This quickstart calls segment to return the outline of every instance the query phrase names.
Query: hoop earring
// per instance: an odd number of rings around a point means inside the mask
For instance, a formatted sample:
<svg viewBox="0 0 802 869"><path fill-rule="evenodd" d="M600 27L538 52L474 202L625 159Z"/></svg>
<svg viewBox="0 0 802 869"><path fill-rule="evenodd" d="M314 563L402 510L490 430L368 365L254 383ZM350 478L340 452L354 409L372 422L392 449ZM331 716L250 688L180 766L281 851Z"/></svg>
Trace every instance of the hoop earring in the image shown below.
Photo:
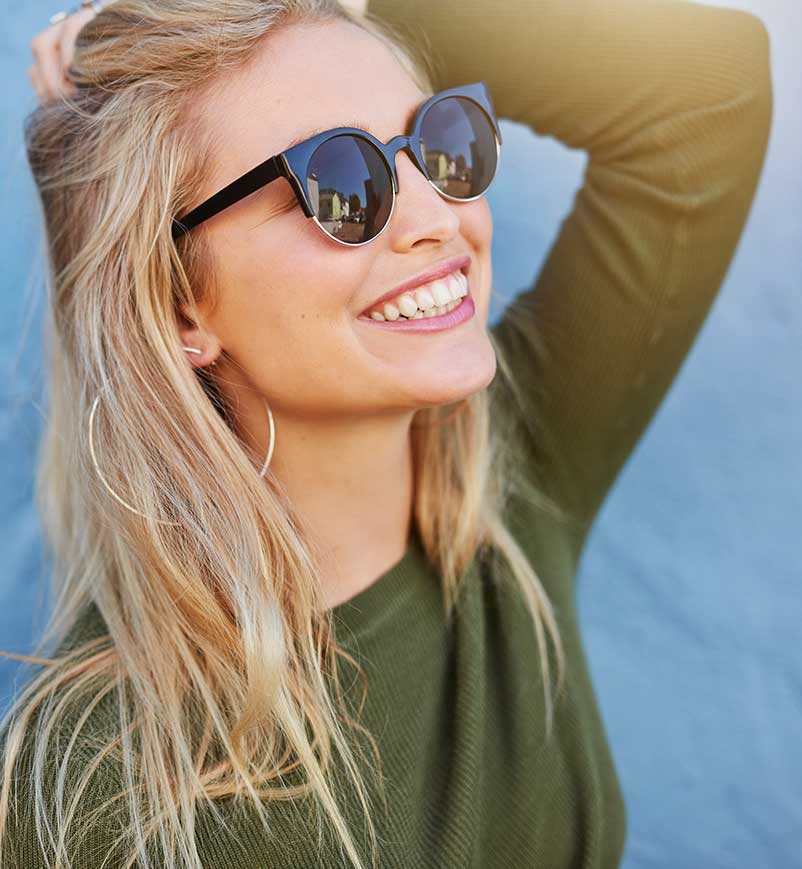
<svg viewBox="0 0 802 869"><path fill-rule="evenodd" d="M272 412L267 401L263 397L263 403L268 416L269 424L269 445L267 454L261 470L259 474L260 478L263 478L271 461L275 444L275 426Z"/></svg>
<svg viewBox="0 0 802 869"><path fill-rule="evenodd" d="M272 413L267 401L263 397L263 403L268 416L269 426L269 445L267 454L261 470L259 474L260 479L264 477L272 457L275 444L275 426ZM201 355L202 351L196 348L185 346L182 348L188 352ZM213 366L217 364L217 358L209 365Z"/></svg>
<svg viewBox="0 0 802 869"><path fill-rule="evenodd" d="M93 430L94 417L101 397L99 392L95 398L89 415L88 428L88 440L91 459L97 474L103 485L116 500L130 511L142 517L160 524L171 525L179 525L180 523L167 520L155 519L136 509L117 494L107 481L98 464L94 447ZM275 426L272 412L265 398L262 399L268 416L270 433L269 438L269 448L262 468L259 473L259 477L263 478L271 461L275 444Z"/></svg>
<svg viewBox="0 0 802 869"><path fill-rule="evenodd" d="M167 520L154 519L141 512L133 507L120 497L112 488L106 480L98 465L95 453L93 439L93 425L94 417L100 398L100 393L98 393L94 400L89 416L88 429L88 436L90 455L97 474L104 486L115 499L130 511L144 518L149 519L159 524L178 526L180 523Z"/></svg>

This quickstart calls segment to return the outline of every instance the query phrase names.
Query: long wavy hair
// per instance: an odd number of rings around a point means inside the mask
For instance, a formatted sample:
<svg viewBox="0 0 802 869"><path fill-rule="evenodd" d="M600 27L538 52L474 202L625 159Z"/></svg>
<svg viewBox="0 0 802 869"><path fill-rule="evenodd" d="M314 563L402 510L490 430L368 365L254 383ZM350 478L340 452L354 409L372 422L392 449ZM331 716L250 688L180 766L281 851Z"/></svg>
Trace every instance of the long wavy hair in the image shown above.
<svg viewBox="0 0 802 869"><path fill-rule="evenodd" d="M202 228L173 241L170 220L192 203L211 145L186 109L197 90L248 61L265 35L288 24L347 18L383 40L427 94L433 94L433 61L378 19L350 13L333 0L116 0L89 21L78 35L71 72L77 90L33 111L24 124L27 155L42 203L47 253L46 343L48 412L36 478L36 501L53 567L53 609L33 655L3 654L41 667L5 713L0 810L0 865L7 865L16 765L31 744L28 788L38 841L52 867L69 869L83 794L94 774L122 784L108 801L124 820L120 834L128 865L200 866L194 832L199 809L229 796L247 802L268 830L271 802L315 795L319 842L327 818L346 859L359 869L366 867L339 801L343 791L333 775L335 754L365 813L372 865L378 852L365 772L382 781L379 748L341 692L338 660L357 669L364 699L368 685L360 664L336 639L330 612L323 609L314 553L282 488L238 438L213 374L187 365L174 312L215 292L214 267ZM414 520L427 557L441 575L445 618L452 619L462 574L475 557L499 556L522 591L537 636L550 734L553 704L547 630L559 664L558 694L564 679L564 652L551 604L529 560L502 520L505 502L516 486L514 439L490 428L493 396L515 387L500 347L493 341L498 363L493 394L486 388L452 405L422 409L413 418ZM106 629L83 643L69 638L88 604L101 614ZM102 742L82 738L82 728L104 709L111 728ZM86 421L95 396L103 394L93 425L94 460ZM99 470L116 492L140 513L125 508L103 485ZM55 756L59 768L52 788L43 783ZM358 750L357 733L367 736L373 755ZM550 511L558 507L536 491L529 493Z"/></svg>

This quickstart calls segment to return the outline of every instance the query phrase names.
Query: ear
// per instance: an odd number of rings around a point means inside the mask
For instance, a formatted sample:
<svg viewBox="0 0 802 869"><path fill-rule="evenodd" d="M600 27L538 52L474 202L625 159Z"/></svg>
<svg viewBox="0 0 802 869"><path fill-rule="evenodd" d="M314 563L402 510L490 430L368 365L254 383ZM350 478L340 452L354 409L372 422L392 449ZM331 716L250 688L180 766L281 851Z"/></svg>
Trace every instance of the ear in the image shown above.
<svg viewBox="0 0 802 869"><path fill-rule="evenodd" d="M210 331L192 319L186 307L182 305L176 312L177 327L183 347L192 348L184 351L191 363L196 367L204 367L216 362L222 351L221 341ZM191 351L199 349L199 353Z"/></svg>

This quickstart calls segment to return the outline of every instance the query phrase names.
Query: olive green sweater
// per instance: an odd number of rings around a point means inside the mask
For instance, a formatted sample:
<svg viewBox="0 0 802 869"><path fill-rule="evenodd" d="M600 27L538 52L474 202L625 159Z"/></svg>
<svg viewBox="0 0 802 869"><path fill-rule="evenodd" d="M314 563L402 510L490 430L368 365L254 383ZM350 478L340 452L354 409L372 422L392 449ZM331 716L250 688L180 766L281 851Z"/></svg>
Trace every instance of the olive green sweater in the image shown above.
<svg viewBox="0 0 802 869"><path fill-rule="evenodd" d="M588 531L610 488L673 382L723 282L745 224L764 162L773 107L768 35L760 19L741 11L676 0L372 0L369 12L394 21L414 40L425 39L438 64L438 89L484 79L499 115L589 153L583 183L535 280L507 309L493 331L511 359L523 401L501 402L493 423L512 433L526 480L566 509L576 522L563 522L522 495L512 497L505 517L543 583L555 610L567 658L567 690L557 704L553 738L545 739L540 660L530 617L516 588L493 560L478 560L468 569L454 622L444 623L438 583L414 530L404 558L368 588L334 609L342 641L359 656L369 679L364 719L380 747L390 812L376 814L381 866L414 869L613 867L619 864L625 843L626 809L592 686L577 622L575 576ZM203 866L218 869L343 866L326 841L320 858L311 826L278 803L270 839L254 819L220 803L229 830L203 818L197 832ZM25 808L30 803L20 779L22 813L13 845L21 869L44 866ZM93 826L75 866L95 867L112 851L110 822ZM76 630L80 640L104 629L93 607ZM508 202L523 218L534 203ZM107 727L98 711L89 725ZM528 172L550 171L533 163Z"/></svg>

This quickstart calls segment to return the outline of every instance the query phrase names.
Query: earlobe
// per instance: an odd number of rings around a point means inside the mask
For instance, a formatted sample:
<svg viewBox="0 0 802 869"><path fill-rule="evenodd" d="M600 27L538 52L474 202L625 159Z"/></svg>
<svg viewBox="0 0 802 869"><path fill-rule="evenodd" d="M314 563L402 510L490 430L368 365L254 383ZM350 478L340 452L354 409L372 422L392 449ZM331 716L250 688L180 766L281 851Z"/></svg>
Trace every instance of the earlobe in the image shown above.
<svg viewBox="0 0 802 869"><path fill-rule="evenodd" d="M188 343L181 346L183 350L192 365L197 368L212 367L216 365L221 351L219 347Z"/></svg>
<svg viewBox="0 0 802 869"><path fill-rule="evenodd" d="M198 367L203 367L216 364L217 359L222 350L218 340L192 321L185 313L186 308L182 306L176 311L177 329L183 350L193 366Z"/></svg>

